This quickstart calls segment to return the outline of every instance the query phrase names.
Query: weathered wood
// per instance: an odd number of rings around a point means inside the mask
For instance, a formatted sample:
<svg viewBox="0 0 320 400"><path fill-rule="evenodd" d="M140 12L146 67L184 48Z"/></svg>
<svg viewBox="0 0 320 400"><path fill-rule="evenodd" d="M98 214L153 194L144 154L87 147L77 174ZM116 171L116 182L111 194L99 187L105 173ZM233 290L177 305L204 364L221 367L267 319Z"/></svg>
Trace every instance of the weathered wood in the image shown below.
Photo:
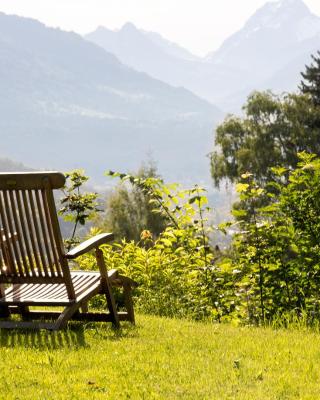
<svg viewBox="0 0 320 400"><path fill-rule="evenodd" d="M75 294L74 289L72 283L70 271L67 260L65 257L65 251L62 237L61 235L59 223L57 214L54 200L53 193L50 187L50 183L48 179L44 179L45 191L45 198L47 203L50 216L50 222L58 253L59 260L60 262L61 272L65 280L65 284L67 289L68 295L70 299L75 299Z"/></svg>
<svg viewBox="0 0 320 400"><path fill-rule="evenodd" d="M8 196L8 191L3 191L3 195L5 211L8 226L9 238L10 242L9 247L11 244L12 248L12 251L14 256L14 260L13 262L17 264L19 275L23 276L24 273L23 268L21 262L21 257L20 253L18 249L17 242L16 240L10 240L10 239L16 231L15 227L13 225L13 218L11 214L11 208L9 205L10 199L8 199L9 195Z"/></svg>
<svg viewBox="0 0 320 400"><path fill-rule="evenodd" d="M5 237L3 228L2 230L1 228L0 235L0 248L2 255L2 260L0 260L1 261L0 270L2 274L7 274L12 273L12 269L10 266L11 262L9 253L8 248L8 244ZM16 240L16 234L12 235L14 236L9 235L9 240Z"/></svg>
<svg viewBox="0 0 320 400"><path fill-rule="evenodd" d="M24 271L23 271L26 276L30 276L30 275L34 274L33 263L28 262L28 258L27 260L28 255L27 250L25 246L25 243L22 232L22 229L20 225L20 217L18 214L18 208L15 199L15 192L13 191L8 191L10 199L11 206L11 210L13 217L16 232L16 236L17 244L18 245L21 257ZM20 240L17 239L20 238Z"/></svg>
<svg viewBox="0 0 320 400"><path fill-rule="evenodd" d="M33 258L34 257L36 265L36 271L38 275L38 276L42 276L41 261L42 261L39 256L39 252L36 241L36 236L34 232L34 226L32 220L32 216L30 212L29 205L27 199L26 192L24 191L20 191L21 195L22 201L21 205L25 216L27 229L28 229L28 235L25 240L29 240L29 242L31 250L31 258Z"/></svg>
<svg viewBox="0 0 320 400"><path fill-rule="evenodd" d="M130 288L136 284L131 280L118 274L117 270L107 271L102 252L99 246L111 241L114 235L110 233L102 234L86 241L66 254L60 230L52 189L63 187L66 178L61 174L54 172L41 172L37 173L0 173L0 318L8 318L0 322L0 328L47 329L55 330L65 327L69 320L110 321L118 328L120 319L134 322L134 314ZM70 272L67 259L73 259L95 248L96 258L99 272L77 271ZM88 301L97 294L105 294L109 313L88 313ZM123 287L127 312L123 313L118 312L112 290L113 285ZM28 308L35 305L42 306L61 306L65 309L61 312L32 311ZM9 320L11 314L17 314L22 316L23 321ZM46 319L54 319L48 323Z"/></svg>
<svg viewBox="0 0 320 400"><path fill-rule="evenodd" d="M57 243L54 236L53 227L51 221L51 217L49 208L48 204L45 190L41 190L42 200L43 200L45 216L45 220L47 221L47 225L52 251L53 256L56 269L58 275L62 277L62 271L60 265L59 256L59 252L57 248Z"/></svg>
<svg viewBox="0 0 320 400"><path fill-rule="evenodd" d="M96 235L96 236L87 240L68 252L65 256L68 259L74 259L84 254L93 249L97 249L100 245L105 244L113 240L114 240L114 235L111 233L104 233L102 234Z"/></svg>
<svg viewBox="0 0 320 400"><path fill-rule="evenodd" d="M119 326L119 320L116 308L116 306L113 294L111 288L106 267L103 256L103 252L100 248L96 248L96 258L99 269L100 270L101 278L102 291L103 291L106 297L108 307L113 320L113 324L117 327Z"/></svg>
<svg viewBox="0 0 320 400"><path fill-rule="evenodd" d="M48 221L45 221L43 206L41 203L40 197L39 190L35 190L35 198L37 206L37 210L39 217L39 221L40 221L39 225L41 233L41 238L44 245L45 255L46 259L46 263L48 267L49 271L51 275L52 276L56 275L56 271L54 267L54 263L53 258L51 251L51 247L49 244L49 235L47 231L47 225ZM48 274L48 269L47 272Z"/></svg>
<svg viewBox="0 0 320 400"><path fill-rule="evenodd" d="M46 302L51 302L55 303L58 302L64 305L73 303L73 300L68 299L68 294L64 284L38 284L25 284L15 285L11 286L5 290L5 294L4 298L0 299L0 304L4 302L7 304L31 304L35 303L40 304L46 304ZM99 273L85 272L72 272L72 282L76 295L77 301L81 301L88 290L92 290L98 287L101 291L101 279Z"/></svg>
<svg viewBox="0 0 320 400"><path fill-rule="evenodd" d="M65 281L64 277L46 277L35 275L36 276L24 277L16 276L11 274L7 274L5 275L0 275L0 284L3 283L17 283L15 284L22 283L26 283L30 284L39 283L65 283Z"/></svg>
<svg viewBox="0 0 320 400"><path fill-rule="evenodd" d="M134 324L135 322L134 309L132 299L131 286L127 283L126 282L123 286L124 294L124 298L125 306L127 310L128 318L128 320Z"/></svg>
<svg viewBox="0 0 320 400"><path fill-rule="evenodd" d="M37 188L44 188L44 179L48 179L50 181L50 185L51 189L59 189L63 187L65 183L65 176L61 173L53 171L47 171L43 172L26 172L0 173L0 185L1 189L6 190L31 190Z"/></svg>
<svg viewBox="0 0 320 400"><path fill-rule="evenodd" d="M0 318L7 318L9 315L9 308L7 304L0 304ZM4 296L5 290L5 286L2 284L0 284L0 297L2 298Z"/></svg>
<svg viewBox="0 0 320 400"><path fill-rule="evenodd" d="M23 208L23 204L21 198L21 191L15 191L16 204L17 206L21 230L18 230L19 238L19 242L21 242L24 247L26 251L26 255L28 262L28 266L30 266L31 275L34 276L36 275L36 271L38 267L38 261L35 256L35 261L33 258L32 246L29 239L30 235L27 225L25 214L25 212Z"/></svg>
<svg viewBox="0 0 320 400"><path fill-rule="evenodd" d="M3 194L4 193L0 192L0 217L2 225L4 239L5 237L5 244L2 242L3 247L6 254L6 255L9 271L16 275L17 275L17 272L15 264L15 260L14 255L12 249L12 245L10 239L10 235L7 221L5 213L5 208L3 200ZM1 239L3 235L0 235Z"/></svg>

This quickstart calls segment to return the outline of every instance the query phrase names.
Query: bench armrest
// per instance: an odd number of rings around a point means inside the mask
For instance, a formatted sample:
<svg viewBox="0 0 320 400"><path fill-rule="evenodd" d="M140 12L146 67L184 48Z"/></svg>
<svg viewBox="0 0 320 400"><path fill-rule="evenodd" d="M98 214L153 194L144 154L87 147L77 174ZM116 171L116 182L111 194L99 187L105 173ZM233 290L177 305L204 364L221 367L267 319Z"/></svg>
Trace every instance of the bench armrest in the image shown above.
<svg viewBox="0 0 320 400"><path fill-rule="evenodd" d="M85 241L68 252L65 256L68 259L74 259L84 254L93 249L97 249L100 245L105 244L113 240L115 236L111 233L104 233L95 236Z"/></svg>

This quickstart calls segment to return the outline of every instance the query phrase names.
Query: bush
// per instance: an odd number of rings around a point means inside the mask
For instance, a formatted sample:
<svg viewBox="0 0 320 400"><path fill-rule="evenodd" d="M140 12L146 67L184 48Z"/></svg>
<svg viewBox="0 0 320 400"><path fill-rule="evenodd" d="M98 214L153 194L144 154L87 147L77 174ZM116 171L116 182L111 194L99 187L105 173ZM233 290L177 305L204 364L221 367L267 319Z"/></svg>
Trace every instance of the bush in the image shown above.
<svg viewBox="0 0 320 400"><path fill-rule="evenodd" d="M303 314L308 316L309 320L319 317L320 271L320 256L319 249L320 227L320 160L311 155L299 153L300 162L294 171L288 171L283 168L278 168L273 171L278 177L277 182L269 182L264 189L259 188L254 181L251 174L242 175L242 182L237 186L243 209L235 211L240 228L233 241L233 256L231 262L237 276L236 283L237 312L239 317L251 322L264 321L279 318L279 314L293 312L298 316ZM264 195L270 198L269 205L261 207L261 199ZM289 173L289 179L288 184L284 184L280 177Z"/></svg>
<svg viewBox="0 0 320 400"><path fill-rule="evenodd" d="M158 237L154 237L153 233L147 230L142 230L139 242L123 240L119 243L103 246L104 255L109 269L116 268L122 273L134 279L139 285L135 293L137 307L143 312L172 317L189 317L195 319L209 318L214 319L220 319L222 315L227 313L224 302L225 294L221 292L226 273L217 268L214 263L214 253L209 245L208 234L210 230L205 215L209 210L206 197L203 189L197 186L189 190L183 190L177 185L166 186L160 179L154 178L145 179L119 174L120 178L129 181L147 195L153 207L153 212L160 214L168 220L168 226ZM93 256L86 255L81 258L80 262L81 268L90 269L95 267Z"/></svg>
<svg viewBox="0 0 320 400"><path fill-rule="evenodd" d="M213 249L209 242L209 234L212 229L208 223L207 215L209 211L204 189L197 186L183 191L179 185L166 185L158 178L141 178L123 174L113 174L135 186L148 198L154 212L166 219L167 225L163 232L156 236L150 230L142 230L139 241L124 240L102 248L109 268L117 268L122 273L133 278L139 285L135 293L137 307L144 312L171 317L182 317L223 321L230 320L248 323L272 323L279 320L279 315L301 318L313 324L320 316L319 306L320 302L320 159L302 152L299 156L300 161L296 169L289 171L284 168L275 168L272 173L277 177L262 188L257 185L252 174L243 174L237 188L241 200L233 211L237 222L221 224L220 230L226 232L233 223L237 228L230 248L223 254L217 249ZM85 255L80 260L80 268L91 269L96 266L93 256Z"/></svg>

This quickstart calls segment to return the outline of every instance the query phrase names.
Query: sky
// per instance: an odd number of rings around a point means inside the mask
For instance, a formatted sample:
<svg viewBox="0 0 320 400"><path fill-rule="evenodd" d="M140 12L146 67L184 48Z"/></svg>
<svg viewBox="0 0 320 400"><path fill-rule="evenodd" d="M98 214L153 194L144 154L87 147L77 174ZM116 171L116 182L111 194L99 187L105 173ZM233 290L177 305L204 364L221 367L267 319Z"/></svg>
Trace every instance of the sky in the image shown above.
<svg viewBox="0 0 320 400"><path fill-rule="evenodd" d="M137 27L145 30L158 32L167 39L179 44L198 55L204 55L218 48L227 37L242 27L247 19L260 7L264 4L267 0L0 0L0 11L9 14L16 14L22 16L34 18L52 27L58 27L64 30L73 31L82 34L91 32L99 25L118 30L125 23L129 21L134 23ZM320 0L304 0L313 13L320 16Z"/></svg>

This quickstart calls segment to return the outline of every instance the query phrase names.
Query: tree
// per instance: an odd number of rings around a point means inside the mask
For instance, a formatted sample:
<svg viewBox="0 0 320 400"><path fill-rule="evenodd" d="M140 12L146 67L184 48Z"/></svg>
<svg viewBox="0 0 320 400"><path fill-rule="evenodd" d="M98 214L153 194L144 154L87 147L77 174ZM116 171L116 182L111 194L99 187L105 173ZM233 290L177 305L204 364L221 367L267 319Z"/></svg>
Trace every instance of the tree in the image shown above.
<svg viewBox="0 0 320 400"><path fill-rule="evenodd" d="M217 127L215 141L216 149L211 155L211 173L216 186L226 179L232 182L238 181L243 173L252 172L255 176L258 183L263 186L268 181L274 177L270 167L283 166L289 170L295 167L298 162L297 152L305 151L320 155L320 132L315 122L320 119L320 108L314 105L308 94L287 94L278 96L270 92L256 92L249 96L247 102L243 108L245 115L243 119L232 115L227 117L223 123Z"/></svg>
<svg viewBox="0 0 320 400"><path fill-rule="evenodd" d="M66 183L62 191L65 196L60 199L61 206L58 213L63 217L64 221L73 223L73 227L71 236L64 240L68 250L74 245L79 243L80 239L76 234L79 225L84 226L88 220L92 220L99 210L98 207L98 194L93 192L82 192L83 186L89 179L89 177L85 175L83 170L74 170L65 174L66 178Z"/></svg>
<svg viewBox="0 0 320 400"><path fill-rule="evenodd" d="M167 219L161 214L153 212L154 205L150 203L150 198L142 189L135 185L131 187L124 182L121 182L108 197L106 203L105 211L102 217L100 216L97 226L102 229L112 231L118 239L126 238L128 240L140 241L142 231L150 231L154 237L158 237L160 233L164 230L167 225ZM158 177L156 168L151 162L149 164L140 168L136 175L139 179L156 178Z"/></svg>
<svg viewBox="0 0 320 400"><path fill-rule="evenodd" d="M312 55L311 57L313 61L310 66L306 66L306 71L301 73L303 80L300 85L300 89L302 93L310 95L312 101L315 106L320 106L320 53L318 50L317 55Z"/></svg>
<svg viewBox="0 0 320 400"><path fill-rule="evenodd" d="M232 251L232 257L233 267L237 275L236 290L240 312L250 320L261 320L277 318L285 313L298 316L304 313L310 321L320 316L320 302L319 298L320 284L320 254L319 250L320 232L320 159L311 154L305 153L300 153L297 167L289 172L289 177L286 183L280 180L262 188L257 185L252 174L245 174L242 178L243 182L236 185L241 201L247 207L236 210L237 224L241 229L233 236ZM261 206L261 197L269 196L272 200L267 206ZM286 172L284 167L274 168L274 173L281 176ZM270 189L276 187L276 191Z"/></svg>

